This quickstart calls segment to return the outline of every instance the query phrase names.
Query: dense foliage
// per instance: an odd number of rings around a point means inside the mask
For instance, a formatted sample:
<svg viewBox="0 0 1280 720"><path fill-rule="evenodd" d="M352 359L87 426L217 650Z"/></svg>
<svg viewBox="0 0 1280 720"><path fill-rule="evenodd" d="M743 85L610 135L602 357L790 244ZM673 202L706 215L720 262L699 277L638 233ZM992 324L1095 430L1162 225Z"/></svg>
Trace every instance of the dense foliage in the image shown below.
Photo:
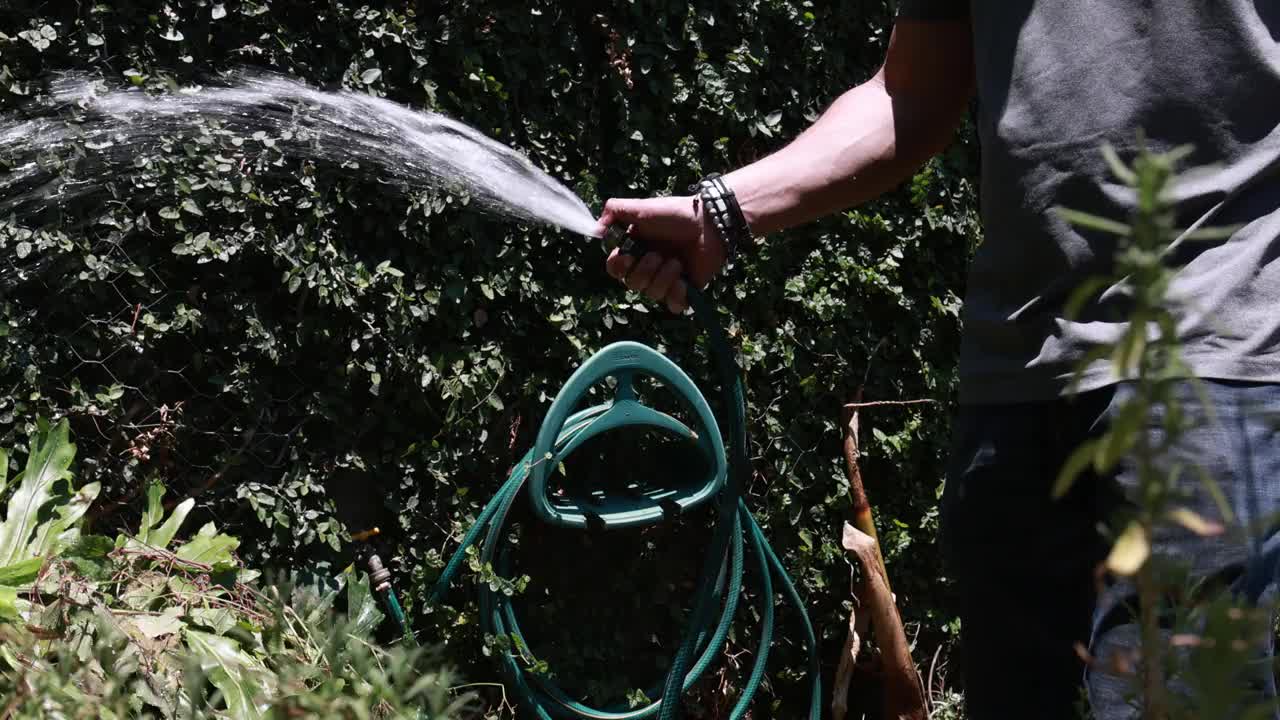
<svg viewBox="0 0 1280 720"><path fill-rule="evenodd" d="M326 718L429 718L447 720L463 709L467 697L451 698L450 678L414 646L383 649L369 641L381 615L367 581L349 570L329 584L272 585L263 592L250 585L260 574L239 564L233 554L239 541L208 523L192 535L182 528L195 503L187 498L165 516L162 486L150 485L140 526L115 538L81 533L81 520L101 490L96 483L77 486L71 467L75 452L65 420L52 428L42 421L19 474L11 479L0 469L0 493L10 490L0 527L0 712L6 718L224 718L303 717ZM345 613L333 612L341 592Z"/></svg>
<svg viewBox="0 0 1280 720"><path fill-rule="evenodd" d="M162 481L174 496L196 498L192 518L213 519L241 538L240 553L258 568L295 567L331 575L351 559L347 533L374 525L420 638L440 642L470 681L496 680L466 587L456 589L449 609L430 612L419 601L459 537L532 439L550 400L578 363L611 340L635 339L657 346L703 383L711 377L690 324L623 292L605 275L598 243L469 211L462 198L401 189L286 157L269 140L207 134L146 152L93 202L50 206L35 215L0 218L0 386L0 444L25 444L42 416L69 418L80 448L82 480L101 484L101 497L86 518L93 533L137 526L147 487ZM39 105L50 71L90 68L109 82L164 93L246 65L292 74L324 88L347 87L454 116L521 150L598 208L606 197L678 192L703 174L749 162L799 132L841 91L868 77L884 51L890 4L871 0L583 3L466 0L358 6L335 0L111 0L95 3L12 1L0 8L0 111L17 114ZM836 542L848 501L840 451L840 409L866 376L866 399L936 398L941 405L864 410L862 462L894 586L923 666L946 663L955 629L935 544L936 510L953 388L963 268L977 236L973 145L967 132L956 146L885 200L766 240L714 287L746 370L756 477L749 501L810 605L830 675L844 632L850 569ZM521 591L530 595L553 671L615 700L650 682L673 640L686 591L669 573L698 527L665 529L626 539L550 533L524 523ZM802 693L803 649L785 614L762 704L784 718ZM707 716L736 683L731 658L701 703ZM581 574L614 572L596 596L581 592ZM750 614L732 645L750 647Z"/></svg>

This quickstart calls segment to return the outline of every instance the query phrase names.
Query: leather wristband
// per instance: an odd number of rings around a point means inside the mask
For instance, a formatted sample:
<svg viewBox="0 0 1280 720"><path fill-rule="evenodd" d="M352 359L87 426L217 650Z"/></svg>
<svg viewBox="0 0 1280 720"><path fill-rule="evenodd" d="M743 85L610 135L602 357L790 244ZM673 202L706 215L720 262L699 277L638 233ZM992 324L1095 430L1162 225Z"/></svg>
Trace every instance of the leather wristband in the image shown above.
<svg viewBox="0 0 1280 720"><path fill-rule="evenodd" d="M719 233L726 249L726 262L733 261L738 251L739 247L749 245L752 240L751 232L735 195L725 182L719 173L712 173L698 183L690 186L690 191L697 193L702 203L704 216L709 218Z"/></svg>

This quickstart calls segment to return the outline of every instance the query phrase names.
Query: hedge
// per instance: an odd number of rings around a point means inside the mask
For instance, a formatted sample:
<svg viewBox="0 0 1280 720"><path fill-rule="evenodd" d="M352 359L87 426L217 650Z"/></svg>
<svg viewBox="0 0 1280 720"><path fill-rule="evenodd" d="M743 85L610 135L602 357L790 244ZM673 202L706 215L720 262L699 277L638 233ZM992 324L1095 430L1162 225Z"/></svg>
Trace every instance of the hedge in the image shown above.
<svg viewBox="0 0 1280 720"><path fill-rule="evenodd" d="M290 157L262 144L213 136L198 144L177 139L149 148L89 200L41 206L0 220L0 384L0 446L25 445L40 416L69 418L80 449L82 479L104 484L95 529L136 527L143 490L155 480L242 539L240 553L257 566L335 573L351 560L349 533L372 525L420 637L445 644L447 657L473 682L498 682L466 587L433 613L418 602L470 522L532 439L551 399L578 363L611 341L636 338L666 352L702 383L712 382L691 324L623 291L605 275L600 243L472 211L461 196L403 188ZM606 197L678 192L705 173L732 168L774 150L807 126L840 92L870 76L882 55L892 14L889 2L747 0L743 2L509 3L481 0L354 5L334 0L18 2L0 8L0 110L9 118L39 111L55 71L90 71L110 84L163 93L245 66L285 73L322 88L350 88L455 117L524 152L598 210ZM940 404L863 411L863 468L897 595L922 664L946 664L958 630L936 544L937 510L952 408L965 266L978 237L975 140L966 126L952 148L883 200L765 240L713 289L732 326L748 385L755 477L749 493L755 512L798 582L820 631L827 684L843 638L851 569L835 541L849 504L841 456L840 409L866 377L866 399L934 398ZM620 699L657 677L684 610L681 559L702 530L697 522L629 537L551 532L525 521L519 529L526 597L552 670L584 690ZM795 717L803 695L804 650L786 612L760 708L770 716ZM735 686L734 661L728 660L697 703L708 718ZM600 597L580 591L579 572L612 572ZM751 618L745 617L730 645L750 647ZM505 713L498 691L486 690L493 717Z"/></svg>

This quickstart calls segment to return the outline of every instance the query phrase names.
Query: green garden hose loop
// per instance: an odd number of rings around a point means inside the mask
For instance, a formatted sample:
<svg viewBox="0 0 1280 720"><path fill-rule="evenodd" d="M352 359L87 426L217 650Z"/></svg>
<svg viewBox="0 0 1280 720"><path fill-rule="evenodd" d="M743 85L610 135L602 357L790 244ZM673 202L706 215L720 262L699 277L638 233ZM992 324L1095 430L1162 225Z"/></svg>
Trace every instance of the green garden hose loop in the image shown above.
<svg viewBox="0 0 1280 720"><path fill-rule="evenodd" d="M705 451L712 453L712 473L703 487L675 496L682 508L713 501L717 519L700 574L692 615L662 686L647 695L658 699L644 707L592 708L572 698L548 678L525 670L531 653L509 597L480 583L481 622L485 633L512 638L512 648L497 655L514 688L509 688L524 708L540 719L564 718L586 720L675 720L681 717L681 698L722 652L742 593L747 551L757 571L761 626L754 662L730 720L744 717L764 676L775 629L774 602L775 580L800 618L807 650L811 689L808 720L820 719L821 694L819 659L815 635L799 593L744 502L743 489L750 477L744 388L725 333L705 297L690 285L688 302L707 333L712 357L721 379L721 391L729 416L724 437L699 391L675 365L647 347L633 343L621 343L601 351L578 371L557 399L542 426L537 444L527 452L467 533L431 591L428 607L439 604L464 564L468 549L480 542L480 558L502 576L510 575L511 559L504 529L510 511L528 480L534 512L541 520L571 527L586 527L588 514L571 503L556 505L547 496L547 471L591 434L631 424L657 427L676 434L687 433ZM692 406L706 432L700 434L669 417L635 403L629 380L633 371L657 375ZM606 503L596 513L606 527L630 527L662 520L653 498L632 498L619 504ZM570 414L587 387L610 374L620 380L617 401Z"/></svg>

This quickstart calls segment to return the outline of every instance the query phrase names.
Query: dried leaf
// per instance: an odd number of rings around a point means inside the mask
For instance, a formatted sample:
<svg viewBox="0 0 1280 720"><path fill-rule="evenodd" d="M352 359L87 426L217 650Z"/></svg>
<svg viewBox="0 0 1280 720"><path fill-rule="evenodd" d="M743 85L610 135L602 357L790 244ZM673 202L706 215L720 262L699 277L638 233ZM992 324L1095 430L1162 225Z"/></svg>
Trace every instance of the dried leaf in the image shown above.
<svg viewBox="0 0 1280 720"><path fill-rule="evenodd" d="M164 614L156 615L140 615L131 617L131 623L146 639L155 639L167 635L178 633L184 625L178 614L181 610L176 607L171 607Z"/></svg>
<svg viewBox="0 0 1280 720"><path fill-rule="evenodd" d="M1119 575L1128 576L1136 574L1150 556L1150 544L1146 528L1136 521L1130 523L1118 539L1107 558L1106 565L1110 571Z"/></svg>
<svg viewBox="0 0 1280 720"><path fill-rule="evenodd" d="M1168 513L1170 519L1192 532L1202 537L1207 537L1221 535L1225 530L1224 526L1219 523L1209 520L1187 508L1175 508Z"/></svg>

